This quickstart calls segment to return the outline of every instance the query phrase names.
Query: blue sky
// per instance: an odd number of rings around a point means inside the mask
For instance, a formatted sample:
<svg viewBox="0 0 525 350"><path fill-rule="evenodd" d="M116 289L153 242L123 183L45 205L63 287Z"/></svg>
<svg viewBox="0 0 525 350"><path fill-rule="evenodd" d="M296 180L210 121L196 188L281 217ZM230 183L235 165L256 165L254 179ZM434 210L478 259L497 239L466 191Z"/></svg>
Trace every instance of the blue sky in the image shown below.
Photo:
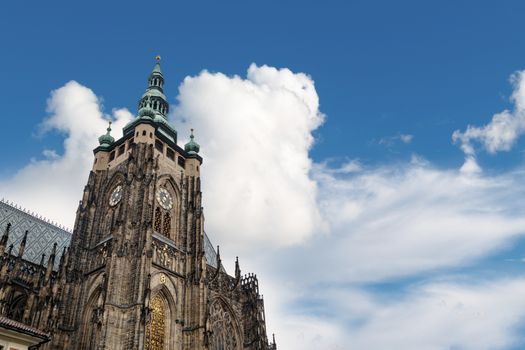
<svg viewBox="0 0 525 350"><path fill-rule="evenodd" d="M523 67L522 55L524 38L521 34L521 7L518 1L498 4L475 1L434 2L404 1L300 2L284 1L261 4L238 1L218 2L156 2L152 7L138 1L123 4L92 1L81 4L54 1L50 3L20 1L2 5L1 22L3 54L0 58L0 74L8 84L1 84L4 113L18 117L5 118L6 127L34 131L34 125L44 116L45 100L49 91L72 79L92 87L104 100L105 107L126 106L133 110L144 84L144 72L151 64L151 57L158 53L163 56L172 94L184 76L198 74L202 69L240 75L251 62L305 72L313 77L321 100L321 108L330 120L317 133L319 141L311 155L317 159L334 156L357 157L367 162L390 160L416 151L441 164L460 164L462 156L450 142L451 132L468 124L480 123L493 113L509 106L509 75ZM31 156L35 146L54 141L35 139L29 131L15 138L23 137L24 143L19 154L5 159L9 168ZM413 144L409 147L395 147L391 151L378 144L378 140L398 133L414 134ZM495 166L512 164L520 157L503 154L498 160L486 159ZM1 140L3 148L15 141L8 137Z"/></svg>
<svg viewBox="0 0 525 350"><path fill-rule="evenodd" d="M493 2L483 1L286 1L102 2L18 1L0 5L0 28L3 50L0 56L1 96L4 134L0 141L0 194L70 227L91 158L90 150L104 129L103 118L113 118L119 126L134 114L156 54L160 54L174 124L182 142L193 126L204 155L207 229L226 257L239 256L249 269L259 271L267 308L268 326L288 348L384 349L386 343L394 349L523 349L525 342L519 331L525 316L523 260L525 245L523 140L519 137L525 132L525 47L522 25L525 4L518 1ZM254 206L231 228L229 208L239 210L236 202L220 202L230 184L227 164L236 167L243 165L235 174L245 187L232 186L231 192ZM46 189L37 189L31 182L37 176ZM409 324L433 325L414 331ZM491 118L504 111L501 124Z"/></svg>

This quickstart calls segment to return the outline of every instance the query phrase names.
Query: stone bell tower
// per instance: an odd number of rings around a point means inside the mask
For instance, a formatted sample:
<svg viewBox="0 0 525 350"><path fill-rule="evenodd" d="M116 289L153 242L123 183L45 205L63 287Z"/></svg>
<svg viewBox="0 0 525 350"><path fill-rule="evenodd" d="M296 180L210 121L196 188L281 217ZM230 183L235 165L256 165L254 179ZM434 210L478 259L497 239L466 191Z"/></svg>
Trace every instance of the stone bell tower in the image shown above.
<svg viewBox="0 0 525 350"><path fill-rule="evenodd" d="M203 328L206 323L207 294L205 284L206 263L204 251L203 215L201 206L199 145L194 141L193 131L184 149L177 145L177 132L167 120L169 105L164 94L164 79L158 59L148 79L148 86L139 103L138 116L123 128L123 138L116 140L110 135L111 123L105 134L98 139L100 144L94 151L94 164L77 210L75 226L67 257L59 306L56 311L56 325L50 349L109 349L113 350L148 349L200 349L206 346L206 333Z"/></svg>

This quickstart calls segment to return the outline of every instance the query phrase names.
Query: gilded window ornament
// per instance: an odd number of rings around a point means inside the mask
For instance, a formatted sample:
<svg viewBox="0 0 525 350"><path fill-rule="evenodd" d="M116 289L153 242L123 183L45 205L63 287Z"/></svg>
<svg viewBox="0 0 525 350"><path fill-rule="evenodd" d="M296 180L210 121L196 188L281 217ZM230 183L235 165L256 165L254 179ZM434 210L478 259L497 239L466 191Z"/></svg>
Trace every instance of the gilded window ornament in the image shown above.
<svg viewBox="0 0 525 350"><path fill-rule="evenodd" d="M165 337L166 325L166 316L165 303L160 295L156 295L150 302L150 308L151 312L150 316L150 320L147 326L146 335L145 350L164 350Z"/></svg>
<svg viewBox="0 0 525 350"><path fill-rule="evenodd" d="M157 207L155 211L154 226L154 230L157 232L161 232L161 228L162 216L161 211L159 207Z"/></svg>
<svg viewBox="0 0 525 350"><path fill-rule="evenodd" d="M171 224L171 218L168 212L166 212L164 216L163 227L163 234L168 237L170 236Z"/></svg>

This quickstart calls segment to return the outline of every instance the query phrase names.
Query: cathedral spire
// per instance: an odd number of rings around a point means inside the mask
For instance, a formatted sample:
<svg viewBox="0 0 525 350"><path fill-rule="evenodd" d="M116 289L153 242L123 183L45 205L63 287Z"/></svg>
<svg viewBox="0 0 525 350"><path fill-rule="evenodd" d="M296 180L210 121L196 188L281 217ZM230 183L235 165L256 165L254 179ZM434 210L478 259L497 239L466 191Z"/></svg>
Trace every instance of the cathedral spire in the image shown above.
<svg viewBox="0 0 525 350"><path fill-rule="evenodd" d="M9 236L9 232L11 227L11 223L8 223L6 227L6 229L0 241L0 245L4 246L4 248L7 244L7 243Z"/></svg>
<svg viewBox="0 0 525 350"><path fill-rule="evenodd" d="M139 115L144 114L140 112L143 109L152 109L155 113L165 118L169 111L169 105L164 94L163 90L164 82L164 78L160 66L160 56L156 56L156 62L154 67L148 79L148 86L139 103Z"/></svg>
<svg viewBox="0 0 525 350"><path fill-rule="evenodd" d="M11 227L11 223L8 223L6 227L6 229L0 241L0 258L2 258L4 254L7 244L9 236L9 232Z"/></svg>
<svg viewBox="0 0 525 350"><path fill-rule="evenodd" d="M22 257L24 253L27 241L28 234L28 230L26 230L22 240L19 247L18 256L19 258L23 258Z"/></svg>

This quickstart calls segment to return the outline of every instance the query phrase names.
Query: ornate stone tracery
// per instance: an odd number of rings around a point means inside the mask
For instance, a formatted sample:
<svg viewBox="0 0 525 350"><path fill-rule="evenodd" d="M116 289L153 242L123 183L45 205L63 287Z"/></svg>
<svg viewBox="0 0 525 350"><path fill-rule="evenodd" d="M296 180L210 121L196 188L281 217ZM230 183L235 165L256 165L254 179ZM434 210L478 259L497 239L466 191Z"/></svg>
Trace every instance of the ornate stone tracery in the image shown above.
<svg viewBox="0 0 525 350"><path fill-rule="evenodd" d="M221 300L216 300L211 305L209 311L208 323L209 329L209 350L236 350L240 349L240 343L235 320L234 319L232 314Z"/></svg>

